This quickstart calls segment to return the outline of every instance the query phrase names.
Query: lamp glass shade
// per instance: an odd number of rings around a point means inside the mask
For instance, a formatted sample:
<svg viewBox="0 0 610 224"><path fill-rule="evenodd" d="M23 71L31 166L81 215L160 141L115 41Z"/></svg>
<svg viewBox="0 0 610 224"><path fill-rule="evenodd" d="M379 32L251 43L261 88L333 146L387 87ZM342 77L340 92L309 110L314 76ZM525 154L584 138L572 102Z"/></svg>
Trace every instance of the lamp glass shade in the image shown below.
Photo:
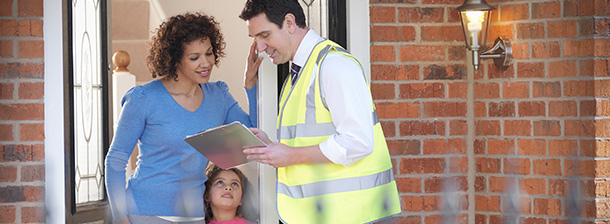
<svg viewBox="0 0 610 224"><path fill-rule="evenodd" d="M468 10L466 11L460 11L460 16L465 37L466 46L469 50L474 51L478 51L482 49L485 44L486 37L491 11L489 10Z"/></svg>

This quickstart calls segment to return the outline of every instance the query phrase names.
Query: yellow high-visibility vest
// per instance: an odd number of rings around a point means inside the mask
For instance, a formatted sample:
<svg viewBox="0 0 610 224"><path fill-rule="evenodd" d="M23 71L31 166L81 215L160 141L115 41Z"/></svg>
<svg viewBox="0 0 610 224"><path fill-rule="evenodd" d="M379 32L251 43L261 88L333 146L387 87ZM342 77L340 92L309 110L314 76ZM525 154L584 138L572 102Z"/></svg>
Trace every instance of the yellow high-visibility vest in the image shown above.
<svg viewBox="0 0 610 224"><path fill-rule="evenodd" d="M401 212L399 199L391 161L384 135L373 103L371 101L374 126L374 151L366 157L347 167L333 163L317 164L301 164L278 168L277 201L278 213L282 221L286 223L364 223L376 221ZM336 132L330 113L324 102L321 94L320 77L320 65L329 52L334 51L354 61L360 65L356 59L344 49L332 41L326 40L316 46L302 69L293 89L290 76L282 89L278 120L278 137L281 143L294 147L318 145ZM365 78L363 74L355 74L354 78Z"/></svg>

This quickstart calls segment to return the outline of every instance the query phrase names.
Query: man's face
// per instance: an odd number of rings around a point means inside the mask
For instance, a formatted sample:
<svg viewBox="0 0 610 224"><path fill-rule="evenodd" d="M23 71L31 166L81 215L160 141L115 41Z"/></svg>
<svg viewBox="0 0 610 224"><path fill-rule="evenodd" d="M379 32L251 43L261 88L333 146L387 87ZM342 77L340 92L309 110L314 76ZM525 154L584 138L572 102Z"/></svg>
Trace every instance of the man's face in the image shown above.
<svg viewBox="0 0 610 224"><path fill-rule="evenodd" d="M281 29L275 24L268 20L266 14L262 13L247 21L249 36L255 38L258 52L266 52L267 54L272 60L274 64L282 64L291 60L297 48L291 44L291 33L286 25L286 20L284 20L283 28Z"/></svg>

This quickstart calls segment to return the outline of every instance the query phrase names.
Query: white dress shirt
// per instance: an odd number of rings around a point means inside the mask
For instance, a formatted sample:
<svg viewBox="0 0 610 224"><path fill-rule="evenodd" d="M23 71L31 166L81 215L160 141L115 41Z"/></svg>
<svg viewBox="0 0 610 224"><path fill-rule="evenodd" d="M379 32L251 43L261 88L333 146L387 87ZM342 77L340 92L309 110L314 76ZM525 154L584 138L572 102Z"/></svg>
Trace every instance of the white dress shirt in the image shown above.
<svg viewBox="0 0 610 224"><path fill-rule="evenodd" d="M322 95L325 100L331 115L337 133L332 135L326 140L319 144L321 151L328 159L334 163L348 166L367 156L373 152L374 143L373 132L373 123L371 104L372 98L362 70L357 63L333 51L327 55L320 68L320 73L322 89ZM316 44L325 40L311 28L299 45L292 62L299 66L303 67Z"/></svg>

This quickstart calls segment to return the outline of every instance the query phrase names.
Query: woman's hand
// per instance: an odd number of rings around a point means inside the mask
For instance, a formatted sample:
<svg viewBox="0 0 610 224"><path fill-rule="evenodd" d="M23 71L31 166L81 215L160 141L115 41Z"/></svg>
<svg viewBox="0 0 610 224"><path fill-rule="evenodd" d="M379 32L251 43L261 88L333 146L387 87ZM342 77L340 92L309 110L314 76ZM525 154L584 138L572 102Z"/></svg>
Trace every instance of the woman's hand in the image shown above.
<svg viewBox="0 0 610 224"><path fill-rule="evenodd" d="M266 133L263 131L259 129L255 128L249 128L250 131L258 138L266 144L270 144L272 143L269 139Z"/></svg>
<svg viewBox="0 0 610 224"><path fill-rule="evenodd" d="M262 63L263 58L262 56L258 56L256 48L256 41L253 41L253 42L250 48L249 54L247 59L246 68L244 76L244 85L246 89L250 89L255 86L258 80L258 68L259 68L261 63Z"/></svg>

